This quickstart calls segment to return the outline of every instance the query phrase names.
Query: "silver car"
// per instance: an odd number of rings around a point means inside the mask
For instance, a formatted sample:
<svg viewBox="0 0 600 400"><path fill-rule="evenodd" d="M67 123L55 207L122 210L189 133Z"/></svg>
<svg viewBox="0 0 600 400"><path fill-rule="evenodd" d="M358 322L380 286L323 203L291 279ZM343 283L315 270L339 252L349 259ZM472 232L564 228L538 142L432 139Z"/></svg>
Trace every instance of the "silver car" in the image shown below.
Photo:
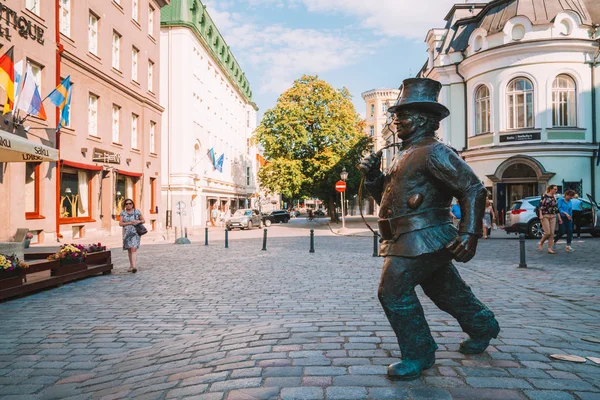
<svg viewBox="0 0 600 400"><path fill-rule="evenodd" d="M539 205L541 198L540 196L523 198L513 202L509 211L506 216L505 226L504 230L508 233L525 233L528 238L541 238L543 231L538 215L536 215L536 209ZM590 233L594 237L600 236L600 222L598 218L599 208L592 196L588 195L589 201L580 197L583 209L581 219L581 233Z"/></svg>
<svg viewBox="0 0 600 400"><path fill-rule="evenodd" d="M251 229L254 227L262 227L262 219L260 214L258 210L248 209L238 209L233 216L229 218L226 222L226 226L229 231L235 228L244 229Z"/></svg>

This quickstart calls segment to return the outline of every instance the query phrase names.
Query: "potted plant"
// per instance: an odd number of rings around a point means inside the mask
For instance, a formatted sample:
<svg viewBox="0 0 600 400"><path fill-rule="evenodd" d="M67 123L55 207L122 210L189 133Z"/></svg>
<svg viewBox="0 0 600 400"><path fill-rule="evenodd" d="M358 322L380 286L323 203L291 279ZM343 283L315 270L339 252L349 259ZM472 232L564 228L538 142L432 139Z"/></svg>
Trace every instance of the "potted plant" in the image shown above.
<svg viewBox="0 0 600 400"><path fill-rule="evenodd" d="M63 275L80 271L87 269L85 262L87 252L85 246L73 244L68 244L61 246L58 252L47 257L48 260L60 260L60 268L52 269L50 274L53 276Z"/></svg>
<svg viewBox="0 0 600 400"><path fill-rule="evenodd" d="M106 246L104 246L100 243L95 244L91 244L85 247L87 252L86 259L86 264L104 264L109 262L110 258L110 251L107 251Z"/></svg>
<svg viewBox="0 0 600 400"><path fill-rule="evenodd" d="M25 269L29 266L23 261L21 261L16 255L9 256L4 254L0 254L0 290L22 285Z"/></svg>
<svg viewBox="0 0 600 400"><path fill-rule="evenodd" d="M29 232L28 232L24 241L24 248L29 248L31 241L31 240L33 237L33 235Z"/></svg>

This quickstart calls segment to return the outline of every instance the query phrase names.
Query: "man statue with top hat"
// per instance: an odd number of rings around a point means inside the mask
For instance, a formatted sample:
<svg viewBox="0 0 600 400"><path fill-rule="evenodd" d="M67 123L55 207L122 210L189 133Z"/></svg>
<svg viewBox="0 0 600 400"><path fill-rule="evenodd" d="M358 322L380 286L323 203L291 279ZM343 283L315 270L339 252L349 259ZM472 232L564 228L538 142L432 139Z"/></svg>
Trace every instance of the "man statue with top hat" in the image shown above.
<svg viewBox="0 0 600 400"><path fill-rule="evenodd" d="M403 360L388 367L388 376L393 379L413 379L419 377L422 371L434 365L436 345L424 316L423 309L415 292L415 286L420 285L427 296L442 310L455 317L469 338L461 342L459 351L468 354L484 353L492 338L496 338L500 330L493 313L475 297L470 288L463 280L451 260L467 262L475 256L478 239L482 234L482 224L487 192L475 174L453 149L438 141L435 135L441 120L450 115L449 110L437 101L442 84L430 79L414 78L403 81L401 98L388 111L396 115L394 122L402 147L395 157L389 169L382 173L380 169L381 153L372 153L363 160L359 167L366 179L366 187L380 206L378 225L381 236L379 254L385 258L378 292L378 296L387 317L397 337ZM461 204L462 216L458 230L452 223L449 210L453 198L457 198Z"/></svg>

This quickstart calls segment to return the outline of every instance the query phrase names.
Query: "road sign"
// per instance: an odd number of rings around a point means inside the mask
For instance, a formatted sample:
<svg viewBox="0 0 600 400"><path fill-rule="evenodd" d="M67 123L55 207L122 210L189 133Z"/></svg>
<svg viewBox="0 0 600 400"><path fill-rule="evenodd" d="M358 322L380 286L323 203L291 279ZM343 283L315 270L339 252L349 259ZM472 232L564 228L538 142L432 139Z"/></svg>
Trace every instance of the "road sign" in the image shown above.
<svg viewBox="0 0 600 400"><path fill-rule="evenodd" d="M346 184L345 182L340 180L341 181L336 182L336 183L335 187L336 191L340 192L344 192L346 189Z"/></svg>

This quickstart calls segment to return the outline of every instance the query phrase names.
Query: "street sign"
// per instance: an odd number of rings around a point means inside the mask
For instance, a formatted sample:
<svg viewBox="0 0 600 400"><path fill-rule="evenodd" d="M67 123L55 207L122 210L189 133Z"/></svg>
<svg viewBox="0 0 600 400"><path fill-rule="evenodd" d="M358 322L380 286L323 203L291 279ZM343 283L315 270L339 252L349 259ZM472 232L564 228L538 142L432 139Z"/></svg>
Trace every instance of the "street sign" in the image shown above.
<svg viewBox="0 0 600 400"><path fill-rule="evenodd" d="M340 180L341 181L336 182L336 183L335 187L336 191L340 192L344 192L346 189L346 184L345 182Z"/></svg>

